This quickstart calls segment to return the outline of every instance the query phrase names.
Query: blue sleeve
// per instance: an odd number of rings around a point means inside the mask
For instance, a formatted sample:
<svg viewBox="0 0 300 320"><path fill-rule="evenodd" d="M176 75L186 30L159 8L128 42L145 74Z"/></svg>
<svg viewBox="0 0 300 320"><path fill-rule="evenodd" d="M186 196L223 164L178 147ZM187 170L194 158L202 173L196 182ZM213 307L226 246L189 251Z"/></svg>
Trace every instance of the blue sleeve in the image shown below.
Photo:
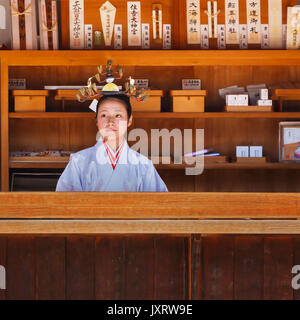
<svg viewBox="0 0 300 320"><path fill-rule="evenodd" d="M67 166L63 172L59 179L56 187L56 191L83 191L80 177L80 173L79 169L71 154L70 159L70 160Z"/></svg>
<svg viewBox="0 0 300 320"><path fill-rule="evenodd" d="M168 192L168 190L165 184L159 175L152 162L150 162L148 167L144 175L143 175L141 183L139 187L139 191L144 192Z"/></svg>

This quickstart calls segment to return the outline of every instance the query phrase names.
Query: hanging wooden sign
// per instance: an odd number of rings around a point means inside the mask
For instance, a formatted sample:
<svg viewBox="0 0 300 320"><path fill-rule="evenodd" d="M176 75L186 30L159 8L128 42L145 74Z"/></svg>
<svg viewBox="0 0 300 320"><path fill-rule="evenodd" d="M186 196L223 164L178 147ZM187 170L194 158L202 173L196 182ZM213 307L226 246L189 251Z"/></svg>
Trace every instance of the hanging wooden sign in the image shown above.
<svg viewBox="0 0 300 320"><path fill-rule="evenodd" d="M200 0L186 0L187 23L187 43L190 44L200 44L201 42L200 21Z"/></svg>
<svg viewBox="0 0 300 320"><path fill-rule="evenodd" d="M70 48L73 49L83 49L84 47L84 0L69 0L69 13L70 35Z"/></svg>
<svg viewBox="0 0 300 320"><path fill-rule="evenodd" d="M100 13L104 38L105 46L110 46L111 44L113 31L115 18L116 12L116 8L108 1L106 1L100 8Z"/></svg>
<svg viewBox="0 0 300 320"><path fill-rule="evenodd" d="M141 6L140 1L128 1L127 4L128 29L128 46L141 46Z"/></svg>
<svg viewBox="0 0 300 320"><path fill-rule="evenodd" d="M261 42L261 48L264 49L268 49L270 48L269 33L269 25L267 24L261 24L261 35L262 33Z"/></svg>
<svg viewBox="0 0 300 320"><path fill-rule="evenodd" d="M33 50L37 49L37 38L36 21L36 17L35 2L32 0L11 0L11 5L12 27L12 39L13 49L33 49Z"/></svg>
<svg viewBox="0 0 300 320"><path fill-rule="evenodd" d="M209 38L217 38L217 17L220 12L221 11L217 9L217 1L208 1L207 4L207 10L205 10L206 15L207 13L208 19L208 24Z"/></svg>
<svg viewBox="0 0 300 320"><path fill-rule="evenodd" d="M295 6L293 7L288 7L287 20L287 41L286 45L287 49L299 49L300 47L300 6Z"/></svg>
<svg viewBox="0 0 300 320"><path fill-rule="evenodd" d="M269 47L273 49L281 49L282 47L282 0L268 0L268 10L269 32Z"/></svg>
<svg viewBox="0 0 300 320"><path fill-rule="evenodd" d="M225 0L225 15L226 35L226 44L239 44L240 41L239 36L239 1L237 0Z"/></svg>
<svg viewBox="0 0 300 320"><path fill-rule="evenodd" d="M153 32L153 40L157 43L161 43L162 41L162 5L160 4L153 4L152 7L152 14Z"/></svg>
<svg viewBox="0 0 300 320"><path fill-rule="evenodd" d="M260 44L261 42L261 13L260 0L247 0L247 16L248 36L248 44Z"/></svg>
<svg viewBox="0 0 300 320"><path fill-rule="evenodd" d="M208 25L201 25L201 49L209 49L209 36Z"/></svg>
<svg viewBox="0 0 300 320"><path fill-rule="evenodd" d="M5 0L0 0L0 46L3 45L7 48L11 48L11 19L10 12L11 10L9 1Z"/></svg>
<svg viewBox="0 0 300 320"><path fill-rule="evenodd" d="M57 50L59 46L58 39L57 5L56 1L50 0L41 0L39 3L40 38L40 46L41 50Z"/></svg>

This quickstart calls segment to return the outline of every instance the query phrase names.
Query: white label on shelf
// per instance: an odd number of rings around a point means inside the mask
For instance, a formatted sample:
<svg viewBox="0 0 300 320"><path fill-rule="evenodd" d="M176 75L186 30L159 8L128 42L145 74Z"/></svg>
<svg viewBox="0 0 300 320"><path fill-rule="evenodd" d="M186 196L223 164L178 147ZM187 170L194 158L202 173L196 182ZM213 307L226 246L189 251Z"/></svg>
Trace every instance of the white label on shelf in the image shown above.
<svg viewBox="0 0 300 320"><path fill-rule="evenodd" d="M93 49L93 29L92 24L85 24L85 49Z"/></svg>
<svg viewBox="0 0 300 320"><path fill-rule="evenodd" d="M208 25L201 25L201 49L209 49L209 38Z"/></svg>
<svg viewBox="0 0 300 320"><path fill-rule="evenodd" d="M247 12L248 40L248 44L259 44L261 41L261 15L260 0L247 0Z"/></svg>
<svg viewBox="0 0 300 320"><path fill-rule="evenodd" d="M142 89L147 90L149 86L149 80L147 79L135 79L136 90L137 89Z"/></svg>
<svg viewBox="0 0 300 320"><path fill-rule="evenodd" d="M219 25L217 26L218 34L218 48L221 49L226 49L226 44L225 29L225 25Z"/></svg>
<svg viewBox="0 0 300 320"><path fill-rule="evenodd" d="M122 49L122 24L115 24L114 29L114 49Z"/></svg>
<svg viewBox="0 0 300 320"><path fill-rule="evenodd" d="M225 14L226 34L226 43L229 44L239 44L240 40L239 35L239 1L237 0L225 0Z"/></svg>
<svg viewBox="0 0 300 320"><path fill-rule="evenodd" d="M171 49L171 24L164 24L163 27L163 49Z"/></svg>
<svg viewBox="0 0 300 320"><path fill-rule="evenodd" d="M201 37L200 26L200 0L186 0L186 6L187 26L187 44L200 44Z"/></svg>
<svg viewBox="0 0 300 320"><path fill-rule="evenodd" d="M300 142L300 129L299 127L297 128L283 128L283 135L284 141L283 139L283 144L288 144Z"/></svg>
<svg viewBox="0 0 300 320"><path fill-rule="evenodd" d="M261 24L261 48L264 49L268 49L270 47L269 44L269 25L267 24Z"/></svg>
<svg viewBox="0 0 300 320"><path fill-rule="evenodd" d="M128 28L128 46L141 46L141 5L140 1L128 1L127 4L127 8Z"/></svg>
<svg viewBox="0 0 300 320"><path fill-rule="evenodd" d="M26 90L26 79L9 79L9 90Z"/></svg>
<svg viewBox="0 0 300 320"><path fill-rule="evenodd" d="M145 49L149 49L150 47L150 25L148 24L142 24L142 48Z"/></svg>
<svg viewBox="0 0 300 320"><path fill-rule="evenodd" d="M199 79L183 79L182 82L182 89L185 90L201 90L201 80Z"/></svg>
<svg viewBox="0 0 300 320"><path fill-rule="evenodd" d="M240 49L247 49L248 47L248 42L247 29L247 25L245 24L241 24L239 27L240 44Z"/></svg>

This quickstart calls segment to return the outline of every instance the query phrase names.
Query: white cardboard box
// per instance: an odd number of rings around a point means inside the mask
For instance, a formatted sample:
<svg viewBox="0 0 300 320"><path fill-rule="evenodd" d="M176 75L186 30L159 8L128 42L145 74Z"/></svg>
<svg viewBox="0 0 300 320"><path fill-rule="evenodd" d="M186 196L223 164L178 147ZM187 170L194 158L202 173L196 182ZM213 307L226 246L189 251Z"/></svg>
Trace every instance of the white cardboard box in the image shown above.
<svg viewBox="0 0 300 320"><path fill-rule="evenodd" d="M260 89L260 100L268 100L268 89Z"/></svg>
<svg viewBox="0 0 300 320"><path fill-rule="evenodd" d="M258 105L259 106L272 106L272 100L259 100L257 101Z"/></svg>
<svg viewBox="0 0 300 320"><path fill-rule="evenodd" d="M236 157L249 157L249 146L236 146Z"/></svg>
<svg viewBox="0 0 300 320"><path fill-rule="evenodd" d="M263 147L261 146L250 146L250 157L262 157L263 155Z"/></svg>

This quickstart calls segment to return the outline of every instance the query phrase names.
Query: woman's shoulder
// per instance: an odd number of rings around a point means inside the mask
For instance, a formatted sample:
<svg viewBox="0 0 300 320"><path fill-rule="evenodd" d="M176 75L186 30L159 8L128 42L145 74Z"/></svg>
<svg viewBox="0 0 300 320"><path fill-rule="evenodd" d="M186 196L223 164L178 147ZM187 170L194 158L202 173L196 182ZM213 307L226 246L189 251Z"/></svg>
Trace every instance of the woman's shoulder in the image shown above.
<svg viewBox="0 0 300 320"><path fill-rule="evenodd" d="M89 147L76 152L71 154L70 160L71 159L76 161L83 159L81 160L85 159L91 155L94 151L94 146L90 147Z"/></svg>

